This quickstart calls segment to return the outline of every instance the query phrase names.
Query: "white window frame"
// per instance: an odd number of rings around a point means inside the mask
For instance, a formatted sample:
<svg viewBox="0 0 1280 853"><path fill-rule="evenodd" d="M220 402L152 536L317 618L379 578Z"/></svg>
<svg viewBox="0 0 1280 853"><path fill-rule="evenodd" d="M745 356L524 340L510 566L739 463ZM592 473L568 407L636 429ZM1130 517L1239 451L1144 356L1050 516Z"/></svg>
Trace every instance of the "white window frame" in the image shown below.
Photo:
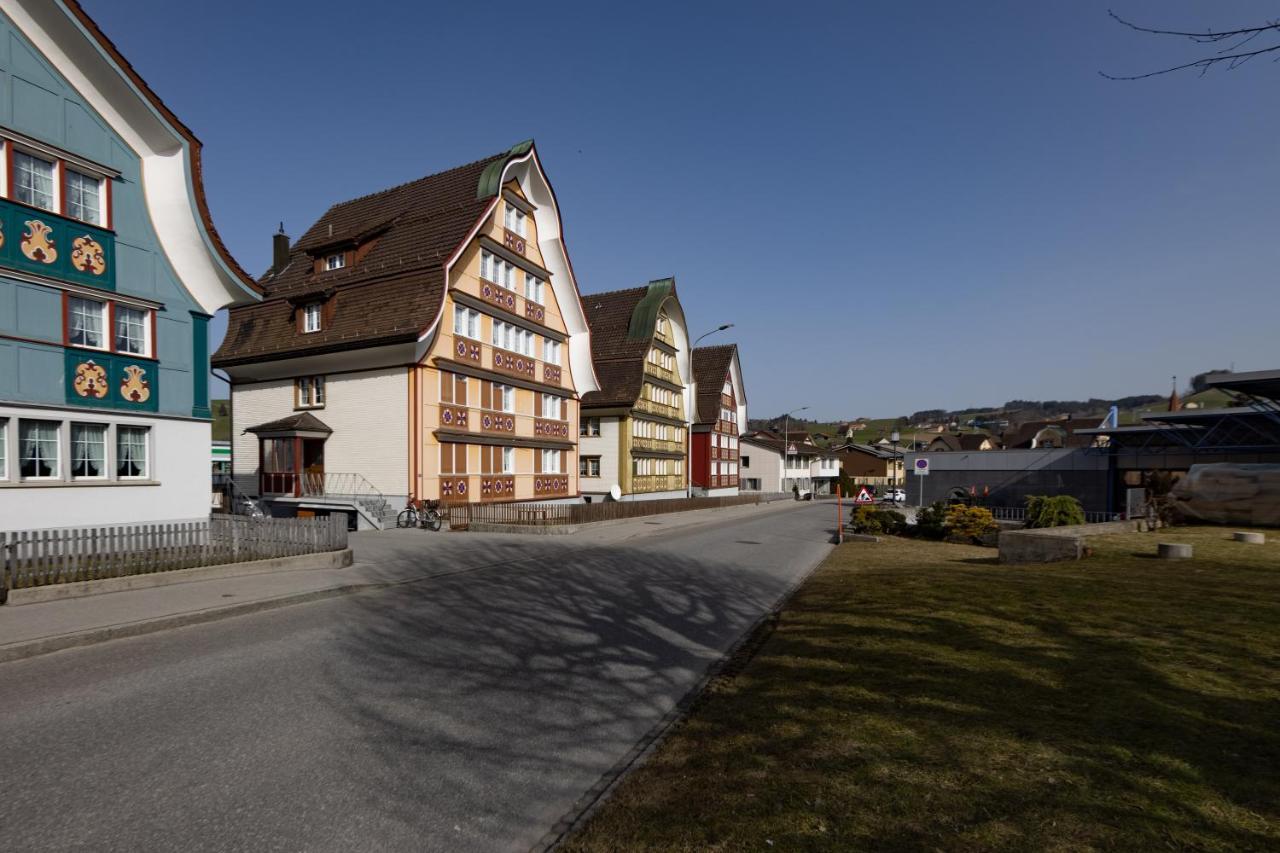
<svg viewBox="0 0 1280 853"><path fill-rule="evenodd" d="M105 196L103 178L74 168L63 166L64 189L64 208L63 215L85 223L101 227L105 224L105 212L104 208ZM72 175L85 180L87 183L96 185L96 204L92 207L82 204L81 208L87 211L92 210L92 218L77 215L71 211Z"/></svg>
<svg viewBox="0 0 1280 853"><path fill-rule="evenodd" d="M314 375L295 378L296 409L320 409L325 407L326 400L325 375Z"/></svg>
<svg viewBox="0 0 1280 853"><path fill-rule="evenodd" d="M514 387L498 383L494 383L493 388L493 393L500 396L500 401L498 411L505 413L515 413Z"/></svg>
<svg viewBox="0 0 1280 853"><path fill-rule="evenodd" d="M304 334L309 334L318 332L322 330L322 305L318 302L310 302L303 305L303 330Z"/></svg>
<svg viewBox="0 0 1280 853"><path fill-rule="evenodd" d="M502 474L515 474L515 447L502 447Z"/></svg>
<svg viewBox="0 0 1280 853"><path fill-rule="evenodd" d="M0 416L0 481L8 481L9 477L8 452L9 443L8 440L8 429L9 419Z"/></svg>
<svg viewBox="0 0 1280 853"><path fill-rule="evenodd" d="M345 268L346 264L346 258L345 253L334 253L325 257L325 271L333 271Z"/></svg>
<svg viewBox="0 0 1280 853"><path fill-rule="evenodd" d="M111 313L108 302L77 296L68 296L68 319L67 340L69 345L74 347L106 352L111 351L111 344L114 333L111 322ZM78 305L90 305L97 306L99 314L99 333L101 340L101 346L96 346L85 343L76 343L73 339L73 323L72 318L76 316Z"/></svg>
<svg viewBox="0 0 1280 853"><path fill-rule="evenodd" d="M454 334L469 338L477 341L481 340L480 333L480 313L474 309L459 305L454 305Z"/></svg>
<svg viewBox="0 0 1280 853"><path fill-rule="evenodd" d="M542 449L542 473L547 474L558 474L562 473L561 469L562 459L562 451L558 449Z"/></svg>
<svg viewBox="0 0 1280 853"><path fill-rule="evenodd" d="M59 209L59 195L58 188L61 177L60 169L61 161L57 159L49 160L45 156L14 147L12 143L6 142L6 152L10 160L11 185L8 189L10 199L34 208L57 214L62 213ZM26 201L19 197L19 156L25 157L39 163L43 163L52 167L49 206L36 203L34 196L35 189L32 188L33 197L31 201Z"/></svg>
<svg viewBox="0 0 1280 853"><path fill-rule="evenodd" d="M108 450L110 434L109 424L73 421L69 423L70 443L70 454L68 472L70 479L74 481L97 481L110 479L109 472L110 455ZM100 430L101 444L100 473L96 475L76 474L75 470L79 457L77 453L77 430L91 429Z"/></svg>
<svg viewBox="0 0 1280 853"><path fill-rule="evenodd" d="M152 431L150 426L131 424L117 424L113 438L116 452L116 456L113 463L115 468L117 479L127 481L138 481L151 479L151 437ZM120 452L122 433L126 430L134 430L141 431L143 437L142 450L142 474L130 475L120 473L120 467L123 461L123 456Z"/></svg>
<svg viewBox="0 0 1280 853"><path fill-rule="evenodd" d="M152 327L151 309L116 303L111 312L111 320L112 332L111 343L113 352L148 357L152 357L151 325ZM142 315L142 351L138 352L122 349L118 346L119 338L118 328L121 317L121 312L137 312Z"/></svg>
<svg viewBox="0 0 1280 853"><path fill-rule="evenodd" d="M19 478L23 481L50 482L63 479L62 474L62 454L63 422L36 418L29 419L19 419L18 439L19 445L17 456L19 463ZM52 424L55 432L54 436L53 474L44 476L36 475L27 476L22 472L23 464L26 458L22 433L22 427L24 423L43 424Z"/></svg>
<svg viewBox="0 0 1280 853"><path fill-rule="evenodd" d="M545 304L545 282L533 274L525 271L524 295L527 300L532 301L540 305Z"/></svg>
<svg viewBox="0 0 1280 853"><path fill-rule="evenodd" d="M549 364L560 365L562 356L562 347L561 342L553 340L549 338L543 338L543 361Z"/></svg>
<svg viewBox="0 0 1280 853"><path fill-rule="evenodd" d="M505 202L504 221L504 227L508 230L523 238L527 236L527 214L522 210L513 205L509 202Z"/></svg>

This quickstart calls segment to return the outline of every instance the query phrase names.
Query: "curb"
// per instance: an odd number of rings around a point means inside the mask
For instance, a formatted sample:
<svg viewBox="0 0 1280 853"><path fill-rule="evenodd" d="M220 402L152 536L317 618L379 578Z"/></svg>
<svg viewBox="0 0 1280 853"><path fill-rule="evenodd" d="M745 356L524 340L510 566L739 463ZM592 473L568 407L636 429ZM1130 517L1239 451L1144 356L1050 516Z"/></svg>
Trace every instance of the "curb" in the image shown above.
<svg viewBox="0 0 1280 853"><path fill-rule="evenodd" d="M834 544L832 550L819 559L786 588L772 607L749 625L742 635L718 658L708 664L701 677L651 729L589 789L575 803L530 849L530 853L548 853L555 850L592 817L630 773L644 764L675 727L693 711L713 681L725 671L735 658L757 635L762 628L771 622L776 624L781 612L789 603L799 589L828 558L834 549Z"/></svg>
<svg viewBox="0 0 1280 853"><path fill-rule="evenodd" d="M97 644L111 640L144 635L186 626L211 622L233 617L377 589L386 585L376 584L354 584L200 610L90 629L73 633L17 642L0 647L0 664L26 659L66 649Z"/></svg>
<svg viewBox="0 0 1280 853"><path fill-rule="evenodd" d="M10 607L53 602L118 592L154 588L179 584L253 575L292 571L331 570L349 567L353 562L353 553L350 547L342 550L192 568L61 584L54 584L10 590L5 606Z"/></svg>

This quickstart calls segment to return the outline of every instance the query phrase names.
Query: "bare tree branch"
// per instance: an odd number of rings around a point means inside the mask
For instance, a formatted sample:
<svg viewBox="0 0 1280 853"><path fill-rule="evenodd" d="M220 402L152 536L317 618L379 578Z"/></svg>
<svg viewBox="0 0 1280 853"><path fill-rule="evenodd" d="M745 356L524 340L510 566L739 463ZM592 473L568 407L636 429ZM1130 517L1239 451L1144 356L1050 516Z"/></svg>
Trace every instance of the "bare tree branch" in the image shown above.
<svg viewBox="0 0 1280 853"><path fill-rule="evenodd" d="M1189 69L1199 68L1201 77L1215 65L1224 64L1227 70L1232 70L1258 56L1280 50L1280 43L1254 50L1239 52L1240 49L1262 35L1269 34L1280 37L1280 21L1271 21L1258 26L1215 32L1209 29L1202 33L1159 29L1141 26L1126 20L1109 10L1109 16L1119 23L1138 32L1186 38L1198 44L1215 44L1230 40L1239 39L1220 50L1216 55L1146 73L1134 75L1114 75L1099 71L1100 76L1110 80L1139 80Z"/></svg>

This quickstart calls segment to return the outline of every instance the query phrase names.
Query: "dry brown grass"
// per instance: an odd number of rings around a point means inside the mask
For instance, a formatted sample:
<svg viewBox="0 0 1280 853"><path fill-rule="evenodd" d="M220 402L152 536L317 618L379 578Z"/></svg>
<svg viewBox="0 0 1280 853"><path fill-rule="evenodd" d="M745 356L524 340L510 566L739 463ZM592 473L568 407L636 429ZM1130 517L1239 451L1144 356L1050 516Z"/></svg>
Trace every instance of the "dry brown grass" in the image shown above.
<svg viewBox="0 0 1280 853"><path fill-rule="evenodd" d="M1096 555L1080 563L1002 567L982 548L904 540L842 545L796 596L757 655L736 676L720 680L696 710L565 847L573 851L664 850L1247 850L1280 849L1280 540L1258 547L1229 542L1222 528L1189 528L1092 540ZM1152 559L1156 540L1192 542L1198 558L1183 563Z"/></svg>

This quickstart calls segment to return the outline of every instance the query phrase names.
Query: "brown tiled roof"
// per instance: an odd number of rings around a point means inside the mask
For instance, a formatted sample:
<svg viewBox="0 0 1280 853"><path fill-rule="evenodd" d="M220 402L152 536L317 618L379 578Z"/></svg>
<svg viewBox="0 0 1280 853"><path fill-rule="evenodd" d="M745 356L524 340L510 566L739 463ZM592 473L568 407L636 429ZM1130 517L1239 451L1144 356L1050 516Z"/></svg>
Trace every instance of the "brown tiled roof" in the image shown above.
<svg viewBox="0 0 1280 853"><path fill-rule="evenodd" d="M331 429L311 412L299 412L281 419L246 428L245 432L273 432L308 431L328 433L332 433Z"/></svg>
<svg viewBox="0 0 1280 853"><path fill-rule="evenodd" d="M414 339L434 322L444 298L444 265L487 209L492 198L477 198L477 186L486 167L510 156L505 152L456 168L331 206L290 249L289 262L281 271L269 271L259 280L266 297L261 304L231 309L227 334L212 362L219 366ZM322 331L308 334L297 332L292 305L309 296L331 296L336 301ZM357 262L337 271L314 273L313 257L325 248L363 239L374 243Z"/></svg>
<svg viewBox="0 0 1280 853"><path fill-rule="evenodd" d="M692 373L697 386L697 423L702 424L715 423L719 418L721 392L736 350L736 343L695 348L692 352Z"/></svg>
<svg viewBox="0 0 1280 853"><path fill-rule="evenodd" d="M586 408L601 408L613 406L631 406L638 400L643 389L643 367L652 339L632 339L627 335L635 308L648 292L648 286L595 294L583 294L582 301L591 334L592 357L601 390L584 394L581 405Z"/></svg>

